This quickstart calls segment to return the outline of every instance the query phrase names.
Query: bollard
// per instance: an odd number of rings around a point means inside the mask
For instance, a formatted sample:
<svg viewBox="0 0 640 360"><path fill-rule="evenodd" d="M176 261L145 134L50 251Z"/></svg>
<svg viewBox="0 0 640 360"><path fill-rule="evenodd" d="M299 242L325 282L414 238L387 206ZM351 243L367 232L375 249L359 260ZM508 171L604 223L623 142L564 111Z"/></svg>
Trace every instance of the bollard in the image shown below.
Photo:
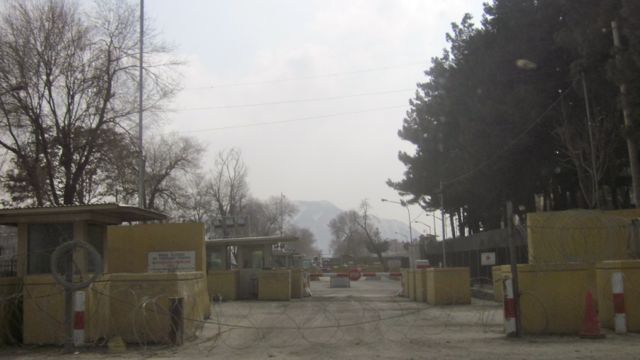
<svg viewBox="0 0 640 360"><path fill-rule="evenodd" d="M504 279L504 326L505 332L507 336L513 336L517 334L516 325L516 309L513 288L512 279Z"/></svg>
<svg viewBox="0 0 640 360"><path fill-rule="evenodd" d="M169 334L169 339L172 344L179 346L183 344L184 329L183 304L183 298L179 297L177 298L169 298L170 329Z"/></svg>
<svg viewBox="0 0 640 360"><path fill-rule="evenodd" d="M623 334L627 332L626 313L625 309L624 296L624 287L623 272L613 272L611 280L613 297L614 311L614 329L617 334Z"/></svg>
<svg viewBox="0 0 640 360"><path fill-rule="evenodd" d="M75 291L74 294L73 308L74 312L73 329L73 344L77 347L85 344L85 291Z"/></svg>

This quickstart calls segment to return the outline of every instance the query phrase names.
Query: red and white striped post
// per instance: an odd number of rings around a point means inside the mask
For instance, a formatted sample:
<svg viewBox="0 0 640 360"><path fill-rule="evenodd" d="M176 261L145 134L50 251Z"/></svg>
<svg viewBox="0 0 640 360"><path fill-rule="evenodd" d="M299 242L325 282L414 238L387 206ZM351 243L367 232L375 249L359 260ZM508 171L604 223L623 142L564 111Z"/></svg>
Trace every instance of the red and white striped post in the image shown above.
<svg viewBox="0 0 640 360"><path fill-rule="evenodd" d="M74 319L73 338L73 342L74 346L79 346L84 345L85 341L85 291L75 291L74 294Z"/></svg>
<svg viewBox="0 0 640 360"><path fill-rule="evenodd" d="M512 336L517 334L516 319L516 306L514 296L513 286L512 279L504 279L503 285L504 289L504 326L505 332L507 336Z"/></svg>
<svg viewBox="0 0 640 360"><path fill-rule="evenodd" d="M624 287L623 272L613 272L611 280L613 297L614 311L614 328L615 332L619 334L623 334L627 332L627 327L625 307L624 298Z"/></svg>

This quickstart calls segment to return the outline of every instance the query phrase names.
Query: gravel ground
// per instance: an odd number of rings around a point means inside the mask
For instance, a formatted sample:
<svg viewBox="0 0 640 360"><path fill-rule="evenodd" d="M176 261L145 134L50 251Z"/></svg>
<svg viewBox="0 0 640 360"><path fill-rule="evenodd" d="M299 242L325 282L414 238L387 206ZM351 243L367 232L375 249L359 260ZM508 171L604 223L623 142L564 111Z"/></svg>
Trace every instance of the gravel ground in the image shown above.
<svg viewBox="0 0 640 360"><path fill-rule="evenodd" d="M570 336L526 337L522 339L506 339L502 333L502 309L495 302L475 300L471 305L437 307L411 302L396 295L400 289L400 282L389 280L352 282L352 287L347 289L329 289L327 279L312 283L313 297L285 302L235 301L215 305L212 318L205 323L199 337L178 348L159 347L133 348L122 354L109 354L99 350L85 350L73 356L78 359L131 358L163 359L167 358L186 359L208 358L235 359L481 359L598 359L609 357L620 359L640 359L640 334L617 335L609 333L604 340L585 340ZM22 348L0 350L0 357L18 359L35 357L39 358L61 355L59 348Z"/></svg>

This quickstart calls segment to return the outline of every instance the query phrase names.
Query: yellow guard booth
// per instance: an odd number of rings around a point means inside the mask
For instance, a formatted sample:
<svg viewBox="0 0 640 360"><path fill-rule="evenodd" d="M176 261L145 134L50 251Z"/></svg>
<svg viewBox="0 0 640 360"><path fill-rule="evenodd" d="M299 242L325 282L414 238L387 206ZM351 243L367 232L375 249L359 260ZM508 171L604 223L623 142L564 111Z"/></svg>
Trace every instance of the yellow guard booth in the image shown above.
<svg viewBox="0 0 640 360"><path fill-rule="evenodd" d="M116 336L122 337L124 341L139 344L168 342L173 324L169 314L169 304L179 298L182 305L182 337L193 336L209 312L204 259L204 232L202 224L145 224L129 226L112 226L127 222L164 220L166 215L153 211L114 204L0 209L0 224L17 226L17 268L15 278L4 278L2 283L16 283L15 291L20 292L22 299L22 341L26 344L60 344L67 341L64 311L64 288L55 281L51 273L51 254L62 243L73 240L90 244L101 255L103 275L82 291L85 299L84 316L85 343L104 341ZM73 276L96 272L95 264L89 261L86 255L74 250L72 259L77 266ZM170 261L177 256L185 261ZM0 327L4 327L2 315L0 317Z"/></svg>

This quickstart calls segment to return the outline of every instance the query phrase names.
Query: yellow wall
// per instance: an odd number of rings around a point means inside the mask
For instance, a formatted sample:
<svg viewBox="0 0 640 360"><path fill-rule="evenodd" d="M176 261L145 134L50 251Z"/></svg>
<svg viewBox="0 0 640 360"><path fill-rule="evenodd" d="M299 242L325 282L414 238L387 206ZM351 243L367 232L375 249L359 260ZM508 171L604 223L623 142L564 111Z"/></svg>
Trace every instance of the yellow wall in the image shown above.
<svg viewBox="0 0 640 360"><path fill-rule="evenodd" d="M606 260L630 259L630 221L626 218L595 210L572 210L568 211L529 213L527 217L529 263L566 263L581 262L594 264L599 261Z"/></svg>
<svg viewBox="0 0 640 360"><path fill-rule="evenodd" d="M140 344L168 342L169 326L169 297L184 297L184 330L185 338L192 337L203 325L202 320L209 315L209 302L205 275L200 272L181 273L108 274L86 289L85 326L87 342L92 342L100 338L110 338L114 336L121 336L125 342ZM49 275L25 277L23 289L23 339L25 344L61 344L64 340L63 318L64 310L64 291Z"/></svg>
<svg viewBox="0 0 640 360"><path fill-rule="evenodd" d="M469 304L471 301L470 276L469 268L463 267L456 267L452 268L432 268L426 269L427 298L427 302L432 305L448 305Z"/></svg>
<svg viewBox="0 0 640 360"><path fill-rule="evenodd" d="M591 290L595 298L596 294L595 279L595 272L593 267L582 264L547 264L543 265L525 264L518 264L518 271L523 332L531 334L578 334L583 322L586 291ZM502 271L509 272L509 267L505 266Z"/></svg>
<svg viewBox="0 0 640 360"><path fill-rule="evenodd" d="M258 272L258 300L291 300L291 270L271 270L269 271L262 271Z"/></svg>
<svg viewBox="0 0 640 360"><path fill-rule="evenodd" d="M64 289L54 281L50 275L31 275L23 278L23 342L26 344L62 344L64 341L64 329L63 325L64 305Z"/></svg>
<svg viewBox="0 0 640 360"><path fill-rule="evenodd" d="M598 302L599 318L603 327L609 328L613 329L613 318L614 314L612 297L611 278L612 273L617 272L623 272L624 289L625 293L624 297L627 323L627 329L631 332L640 332L640 260L628 260L626 261L607 261L598 263L596 269L596 278L598 293Z"/></svg>
<svg viewBox="0 0 640 360"><path fill-rule="evenodd" d="M401 274L402 274L401 278L402 292L402 296L407 298L409 297L409 293L408 274L409 269L401 269Z"/></svg>
<svg viewBox="0 0 640 360"><path fill-rule="evenodd" d="M301 269L291 269L291 298L302 298L304 291L304 271Z"/></svg>
<svg viewBox="0 0 640 360"><path fill-rule="evenodd" d="M426 288L427 284L426 277L426 273L425 269L415 270L415 297L417 302L426 302Z"/></svg>
<svg viewBox="0 0 640 360"><path fill-rule="evenodd" d="M504 293L503 292L503 282L504 278L503 271L503 266L510 267L507 265L497 265L492 267L492 276L494 293L494 297L495 301L499 302L503 302ZM504 270L505 274L508 270Z"/></svg>
<svg viewBox="0 0 640 360"><path fill-rule="evenodd" d="M237 299L237 270L228 270L226 271L209 271L207 274L207 281L209 297L217 301L218 295L224 301Z"/></svg>
<svg viewBox="0 0 640 360"><path fill-rule="evenodd" d="M144 224L128 226L108 226L107 231L107 239L105 255L107 264L106 273L141 273L147 271L148 261L147 253L151 252L164 251L196 251L196 271L205 271L206 261L206 256L204 240L204 225L199 223L171 223L169 224Z"/></svg>
<svg viewBox="0 0 640 360"><path fill-rule="evenodd" d="M17 326L21 319L21 314L17 313L18 308L17 306L21 293L21 281L16 277L7 277L5 278L0 278L0 345L14 343L16 334L12 333L12 331L17 329Z"/></svg>
<svg viewBox="0 0 640 360"><path fill-rule="evenodd" d="M413 301L417 300L416 299L415 275L415 270L407 270L407 278L405 284L408 288L408 298Z"/></svg>

